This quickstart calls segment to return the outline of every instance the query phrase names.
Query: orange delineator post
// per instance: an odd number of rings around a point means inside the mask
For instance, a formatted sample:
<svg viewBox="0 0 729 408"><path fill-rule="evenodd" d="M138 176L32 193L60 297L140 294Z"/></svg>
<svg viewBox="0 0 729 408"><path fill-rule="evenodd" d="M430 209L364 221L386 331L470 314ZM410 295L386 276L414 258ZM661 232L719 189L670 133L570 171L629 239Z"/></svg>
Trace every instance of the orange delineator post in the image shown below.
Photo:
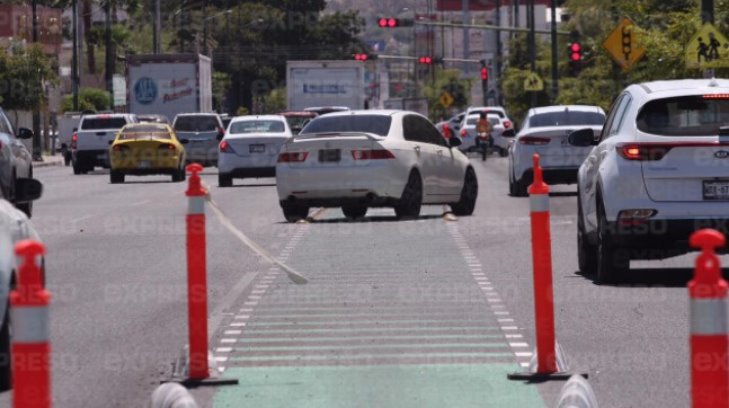
<svg viewBox="0 0 729 408"><path fill-rule="evenodd" d="M691 384L692 408L729 408L729 338L727 334L727 316L726 303L728 284L722 277L719 258L716 256L715 249L724 246L726 241L725 236L716 230L706 229L695 232L690 238L691 247L700 248L701 252L696 259L694 279L688 283L690 297L691 357Z"/></svg>
<svg viewBox="0 0 729 408"><path fill-rule="evenodd" d="M187 232L188 295L189 363L189 378L193 380L201 380L209 377L208 352L207 294L206 263L206 238L205 197L208 193L202 186L199 174L204 169L200 164L194 163L187 166L186 170L191 173L186 194L188 198L188 211L186 220Z"/></svg>
<svg viewBox="0 0 729 408"><path fill-rule="evenodd" d="M12 346L11 351L13 395L12 393L13 408L51 408L50 348L48 307L52 295L44 288L41 269L37 258L45 253L45 248L41 243L31 240L24 240L15 245L15 254L23 259L17 273L17 288L10 293L10 316L12 323Z"/></svg>
<svg viewBox="0 0 729 408"><path fill-rule="evenodd" d="M532 243L536 338L537 362L537 374L551 374L557 372L553 293L551 243L549 201L549 187L543 180L543 176L538 154L534 154L533 158L534 180L528 190L530 197L530 208Z"/></svg>

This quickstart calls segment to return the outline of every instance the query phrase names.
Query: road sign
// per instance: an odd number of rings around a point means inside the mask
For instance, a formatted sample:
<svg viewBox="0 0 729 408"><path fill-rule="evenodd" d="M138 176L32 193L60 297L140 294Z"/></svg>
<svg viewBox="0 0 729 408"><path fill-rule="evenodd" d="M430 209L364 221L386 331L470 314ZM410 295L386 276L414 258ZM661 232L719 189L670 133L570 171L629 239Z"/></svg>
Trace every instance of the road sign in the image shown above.
<svg viewBox="0 0 729 408"><path fill-rule="evenodd" d="M444 91L441 95L439 99L440 104L444 107L446 108L450 107L453 103L454 102L454 98L446 91Z"/></svg>
<svg viewBox="0 0 729 408"><path fill-rule="evenodd" d="M538 74L534 72L530 72L524 82L524 91L542 91L544 88L544 82Z"/></svg>
<svg viewBox="0 0 729 408"><path fill-rule="evenodd" d="M646 49L640 45L637 35L635 32L636 25L629 19L625 17L612 32L611 32L603 43L603 46L608 52L614 60L623 70L628 71L642 58L646 51Z"/></svg>
<svg viewBox="0 0 729 408"><path fill-rule="evenodd" d="M707 23L699 30L687 44L685 58L687 68L706 69L724 67L729 67L729 42L725 36L721 33L712 25Z"/></svg>

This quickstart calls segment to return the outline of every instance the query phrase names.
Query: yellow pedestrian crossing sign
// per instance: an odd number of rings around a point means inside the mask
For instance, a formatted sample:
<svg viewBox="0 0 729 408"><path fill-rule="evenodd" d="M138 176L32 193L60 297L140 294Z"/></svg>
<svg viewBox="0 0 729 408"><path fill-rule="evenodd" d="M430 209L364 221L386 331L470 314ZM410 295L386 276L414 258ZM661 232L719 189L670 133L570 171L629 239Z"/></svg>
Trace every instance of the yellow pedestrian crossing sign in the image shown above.
<svg viewBox="0 0 729 408"><path fill-rule="evenodd" d="M542 91L544 88L544 83L540 76L535 72L530 72L524 82L524 91Z"/></svg>
<svg viewBox="0 0 729 408"><path fill-rule="evenodd" d="M624 18L612 32L608 36L603 43L603 46L608 52L613 59L623 70L628 71L642 58L646 51L646 49L640 45L635 30L636 26L630 19Z"/></svg>
<svg viewBox="0 0 729 408"><path fill-rule="evenodd" d="M446 108L450 107L453 103L454 102L454 98L446 91L441 94L441 95L439 99L440 104L444 107Z"/></svg>
<svg viewBox="0 0 729 408"><path fill-rule="evenodd" d="M703 25L699 32L694 35L687 45L685 57L687 68L704 69L723 67L729 67L729 42L725 36L721 33L712 25L708 23Z"/></svg>

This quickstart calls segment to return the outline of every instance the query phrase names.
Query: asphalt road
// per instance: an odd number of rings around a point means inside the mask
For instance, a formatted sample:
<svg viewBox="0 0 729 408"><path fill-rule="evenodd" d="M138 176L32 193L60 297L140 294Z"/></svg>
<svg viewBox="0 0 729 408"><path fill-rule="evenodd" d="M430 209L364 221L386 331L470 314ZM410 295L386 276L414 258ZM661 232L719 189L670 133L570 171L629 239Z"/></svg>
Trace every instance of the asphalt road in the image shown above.
<svg viewBox="0 0 729 408"><path fill-rule="evenodd" d="M237 181L235 188L218 189L213 168L203 176L214 198L241 230L311 279L310 284L298 287L238 243L211 215L208 227L208 259L211 345L226 375L243 379L239 387L198 390L194 393L203 406L292 406L365 406L375 400L386 406L552 406L562 382L531 385L504 381L505 373L521 369L534 345L528 199L507 196L506 160L494 156L485 163L473 159L481 187L475 216L444 221L441 207L427 207L418 221L394 221L390 210L371 210L365 221L345 222L339 210L322 210L310 224L285 224L277 203L273 179ZM46 187L44 197L36 203L34 222L47 247L47 279L53 298L51 319L54 407L142 406L187 341L184 244L185 184L170 183L167 177L132 178L125 185L110 185L106 171L74 177L68 167L47 167L34 172ZM633 262L633 279L618 286L599 285L576 272L574 186L557 187L551 200L557 337L574 372L587 372L602 407L660 407L689 405L687 281L691 275L692 256L649 262ZM9 393L0 395L0 406L9 404Z"/></svg>

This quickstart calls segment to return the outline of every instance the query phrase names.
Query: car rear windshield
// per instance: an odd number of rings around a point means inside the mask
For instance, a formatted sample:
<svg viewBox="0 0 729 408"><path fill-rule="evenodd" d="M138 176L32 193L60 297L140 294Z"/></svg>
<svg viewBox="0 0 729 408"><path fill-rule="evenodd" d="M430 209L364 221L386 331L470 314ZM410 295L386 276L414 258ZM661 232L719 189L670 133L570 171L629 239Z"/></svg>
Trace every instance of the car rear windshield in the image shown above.
<svg viewBox="0 0 729 408"><path fill-rule="evenodd" d="M490 117L492 118L488 118L489 121L492 126L496 126L500 124L500 120L496 118ZM480 118L476 117L477 118L469 118L467 121L467 125L473 125L475 126Z"/></svg>
<svg viewBox="0 0 729 408"><path fill-rule="evenodd" d="M729 99L698 95L700 96L685 96L654 100L645 104L637 116L637 126L640 131L657 135L674 136L717 136L721 126L729 126Z"/></svg>
<svg viewBox="0 0 729 408"><path fill-rule="evenodd" d="M475 113L479 114L482 113L489 114L493 114L497 115L501 118L504 118L505 116L504 112L497 110L475 110L477 111L472 111L470 112L471 114Z"/></svg>
<svg viewBox="0 0 729 408"><path fill-rule="evenodd" d="M111 118L87 118L83 119L81 126L81 130L97 130L116 129L120 129L124 127L127 123L126 119L122 117L115 117Z"/></svg>
<svg viewBox="0 0 729 408"><path fill-rule="evenodd" d="M229 134L262 133L283 133L285 130L285 126L283 122L278 120L248 120L244 121L233 122L230 126Z"/></svg>
<svg viewBox="0 0 729 408"><path fill-rule="evenodd" d="M341 116L325 116L319 117L313 120L302 130L301 134L325 133L338 132L355 132L370 133L381 136L386 136L389 132L392 120L391 116L383 115L345 115Z"/></svg>
<svg viewBox="0 0 729 408"><path fill-rule="evenodd" d="M600 126L604 124L605 118L604 114L597 112L575 111L561 111L559 112L551 112L536 114L529 119L529 127L536 127L565 126L574 125L593 125Z"/></svg>
<svg viewBox="0 0 729 408"><path fill-rule="evenodd" d="M191 131L195 132L210 131L216 131L220 125L216 117L207 115L208 116L181 116L176 119L174 126L174 131Z"/></svg>
<svg viewBox="0 0 729 408"><path fill-rule="evenodd" d="M166 127L157 125L143 125L141 126L134 126L125 128L121 133L119 137L120 140L131 140L143 138L171 139Z"/></svg>

